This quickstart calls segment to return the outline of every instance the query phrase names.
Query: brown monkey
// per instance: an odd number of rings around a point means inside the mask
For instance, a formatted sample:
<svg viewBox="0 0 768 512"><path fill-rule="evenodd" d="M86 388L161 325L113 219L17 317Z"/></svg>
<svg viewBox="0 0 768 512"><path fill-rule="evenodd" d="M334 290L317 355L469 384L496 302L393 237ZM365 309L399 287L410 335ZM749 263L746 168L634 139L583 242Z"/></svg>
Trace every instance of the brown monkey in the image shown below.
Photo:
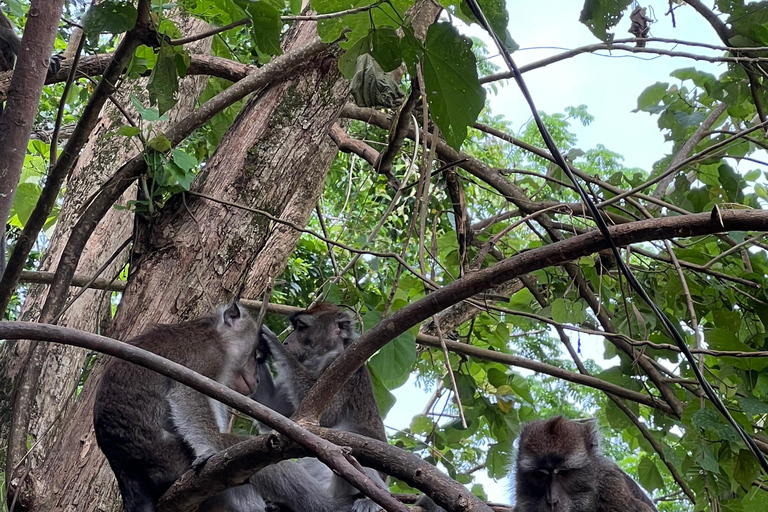
<svg viewBox="0 0 768 512"><path fill-rule="evenodd" d="M636 483L611 460L601 455L599 449L599 436L594 421L578 422L558 416L547 420L532 422L523 428L519 441L515 479L515 512L657 512L656 507ZM415 503L428 512L445 512L428 497L423 496Z"/></svg>
<svg viewBox="0 0 768 512"><path fill-rule="evenodd" d="M282 345L276 336L265 333L266 351L272 355L277 372L275 386L278 391L267 396L257 390L254 399L286 415L292 414L322 373L346 348L357 336L352 318L336 306L326 303L320 303L305 311L295 314L290 319L294 329ZM321 418L321 426L352 432L386 442L386 435L373 392L372 382L366 366L357 370L331 402ZM312 458L301 461L316 478L327 485L333 498L351 502L353 512L371 512L380 510L380 506L362 495L352 486ZM373 470L367 470L368 475L382 487L387 488L384 480L385 476Z"/></svg>
<svg viewBox="0 0 768 512"><path fill-rule="evenodd" d="M215 453L244 439L239 436L223 433L228 427L228 411L223 404L173 380L144 368L119 359L109 359L96 395L94 409L94 425L97 442L106 456L118 482L125 512L152 512L161 495L189 468L198 468ZM239 304L235 303L221 309L214 315L174 325L158 325L132 340L132 344L172 360L245 394L249 394L256 390L256 353L259 336L255 323Z"/></svg>
<svg viewBox="0 0 768 512"><path fill-rule="evenodd" d="M594 421L578 422L558 416L547 420L530 423L523 428L519 442L515 481L516 512L657 512L656 507L636 482L612 461L601 454L599 447L599 435Z"/></svg>
<svg viewBox="0 0 768 512"><path fill-rule="evenodd" d="M7 16L0 9L0 71L7 71L14 68L15 61L19 54L21 45L21 38L17 35L13 24ZM48 74L56 73L59 69L64 56L59 55L54 55L50 57Z"/></svg>

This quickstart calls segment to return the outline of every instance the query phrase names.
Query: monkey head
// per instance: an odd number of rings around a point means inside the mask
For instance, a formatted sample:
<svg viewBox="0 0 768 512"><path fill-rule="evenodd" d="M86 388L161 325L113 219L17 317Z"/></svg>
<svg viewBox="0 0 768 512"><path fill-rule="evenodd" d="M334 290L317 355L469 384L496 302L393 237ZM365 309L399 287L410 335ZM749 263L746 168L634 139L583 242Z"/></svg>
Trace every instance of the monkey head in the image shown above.
<svg viewBox="0 0 768 512"><path fill-rule="evenodd" d="M295 314L289 318L294 329L284 342L286 349L294 355L312 373L322 372L332 361L338 357L357 335L352 317L347 313L334 305L327 303L319 303L304 311Z"/></svg>
<svg viewBox="0 0 768 512"><path fill-rule="evenodd" d="M576 422L559 416L547 420L530 423L523 428L520 438L516 467L516 491L517 509L529 512L595 512L598 508L597 504L600 467L599 438L594 421Z"/></svg>
<svg viewBox="0 0 768 512"><path fill-rule="evenodd" d="M216 318L216 330L221 337L222 349L227 356L224 371L231 369L232 373L232 382L230 387L236 391L247 396L254 392L258 385L257 361L261 350L260 335L256 332L254 320L240 303L235 302L220 309Z"/></svg>

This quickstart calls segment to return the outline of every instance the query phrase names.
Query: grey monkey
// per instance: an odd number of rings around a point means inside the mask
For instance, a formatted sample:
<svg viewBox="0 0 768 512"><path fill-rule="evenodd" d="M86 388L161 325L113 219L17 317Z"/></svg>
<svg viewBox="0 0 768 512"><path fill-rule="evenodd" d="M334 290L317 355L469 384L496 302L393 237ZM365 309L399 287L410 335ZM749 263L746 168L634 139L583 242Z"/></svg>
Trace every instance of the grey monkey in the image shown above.
<svg viewBox="0 0 768 512"><path fill-rule="evenodd" d="M178 477L191 468L199 468L215 453L243 440L240 436L224 433L228 426L228 411L224 405L190 388L152 371L119 359L109 359L96 394L94 408L94 425L97 442L107 459L118 481L125 512L152 512L162 495ZM172 360L244 394L251 394L257 386L255 355L259 338L254 321L238 303L220 309L213 315L174 325L157 325L132 340L132 344Z"/></svg>
<svg viewBox="0 0 768 512"><path fill-rule="evenodd" d="M658 512L653 503L635 481L608 458L600 454L598 433L594 421L572 421L560 416L530 423L524 427L520 436L515 475L516 512ZM445 512L428 497L423 496L415 503L427 512Z"/></svg>
<svg viewBox="0 0 768 512"><path fill-rule="evenodd" d="M280 343L276 336L265 333L263 338L266 343L265 351L272 356L277 372L275 386L278 392L267 397L259 391L254 395L256 400L287 416L293 413L322 373L346 348L357 336L352 319L349 314L329 303L319 303L311 308L293 315L290 320L295 330L286 338L285 343ZM320 426L356 433L386 442L386 435L373 392L370 375L364 366L357 370L331 402L320 420ZM372 512L380 510L380 506L366 497L350 484L313 459L301 459L301 463L320 481L327 486L333 498L351 503L353 512ZM382 488L387 488L385 481L386 476L366 467L366 473Z"/></svg>
<svg viewBox="0 0 768 512"><path fill-rule="evenodd" d="M599 447L599 435L594 421L578 422L558 416L549 419L528 424L523 429L520 436L515 478L516 512L657 512L656 507L637 483L611 460L601 454Z"/></svg>

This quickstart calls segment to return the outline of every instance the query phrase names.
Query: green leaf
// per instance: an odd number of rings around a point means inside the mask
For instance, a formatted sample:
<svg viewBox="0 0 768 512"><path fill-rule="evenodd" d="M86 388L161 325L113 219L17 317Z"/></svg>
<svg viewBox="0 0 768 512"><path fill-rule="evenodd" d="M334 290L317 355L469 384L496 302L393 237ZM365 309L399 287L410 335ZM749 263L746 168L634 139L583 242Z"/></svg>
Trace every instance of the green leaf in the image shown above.
<svg viewBox="0 0 768 512"><path fill-rule="evenodd" d="M373 367L369 364L368 366L372 381L375 399L379 409L379 412L382 418L386 416L389 411L394 405L396 403L396 399L393 394L389 391L375 371Z"/></svg>
<svg viewBox="0 0 768 512"><path fill-rule="evenodd" d="M354 74L358 57L368 53L371 51L371 38L367 36L358 41L341 56L339 60L339 68L343 76L348 79L352 78Z"/></svg>
<svg viewBox="0 0 768 512"><path fill-rule="evenodd" d="M415 336L409 331L407 331L383 347L378 353L373 356L369 362L371 367L375 368L377 373L383 381L394 381L399 379L404 375L409 374L412 367L416 360L416 355Z"/></svg>
<svg viewBox="0 0 768 512"><path fill-rule="evenodd" d="M649 111L652 107L656 107L663 99L666 96L669 84L664 82L657 82L657 83L646 88L639 96L637 102L637 109L643 111Z"/></svg>
<svg viewBox="0 0 768 512"><path fill-rule="evenodd" d="M431 113L449 145L458 151L466 138L468 129L477 119L484 106L485 92L478 82L476 60L471 48L472 44L470 40L460 35L450 23L438 23L430 26L427 33L424 58L424 79L427 99Z"/></svg>
<svg viewBox="0 0 768 512"><path fill-rule="evenodd" d="M750 418L761 415L768 414L768 403L760 400L752 396L747 396L743 397L737 397L736 399L743 412Z"/></svg>
<svg viewBox="0 0 768 512"><path fill-rule="evenodd" d="M618 24L622 17L624 11L632 2L632 0L586 0L580 15L580 22L586 25L595 36L604 41L611 41L613 38L613 34L607 31Z"/></svg>
<svg viewBox="0 0 768 512"><path fill-rule="evenodd" d="M140 134L140 128L133 126L122 126L117 130L117 134L127 137L132 137L136 136Z"/></svg>
<svg viewBox="0 0 768 512"><path fill-rule="evenodd" d="M507 385L508 377L506 373L502 371L497 368L490 368L487 373L489 383L493 386L497 388Z"/></svg>
<svg viewBox="0 0 768 512"><path fill-rule="evenodd" d="M11 211L11 216L16 215L22 227L26 224L31 214L35 207L41 192L41 187L34 183L20 183L15 194Z"/></svg>
<svg viewBox="0 0 768 512"><path fill-rule="evenodd" d="M400 44L401 48L401 53L410 73L415 76L416 74L416 66L422 58L424 50L422 42L417 38L416 38L412 27L408 26L402 27L403 37Z"/></svg>
<svg viewBox="0 0 768 512"><path fill-rule="evenodd" d="M282 23L280 18L281 12L273 6L264 1L256 1L248 4L247 10L248 14L252 21L252 25L250 33L258 48L258 50L271 56L280 55L282 52L280 45L280 34Z"/></svg>
<svg viewBox="0 0 768 512"><path fill-rule="evenodd" d="M177 54L175 48L163 42L159 51L157 60L150 76L147 86L151 103L157 105L159 113L162 114L174 107L177 101L176 96L178 92L178 85L179 77L177 73Z"/></svg>
<svg viewBox="0 0 768 512"><path fill-rule="evenodd" d="M163 135L159 135L149 140L147 144L148 147L162 153L167 151L171 149L171 144L169 140Z"/></svg>
<svg viewBox="0 0 768 512"><path fill-rule="evenodd" d="M195 168L198 164L197 159L193 156L179 149L175 149L171 151L171 155L173 162L185 171L189 171Z"/></svg>
<svg viewBox="0 0 768 512"><path fill-rule="evenodd" d="M478 4L494 32L499 38L506 48L511 52L516 51L519 47L512 38L508 31L509 18L506 0L478 0ZM463 19L480 24L465 1L461 1L459 4L461 14L463 14Z"/></svg>
<svg viewBox="0 0 768 512"><path fill-rule="evenodd" d="M704 430L711 429L717 429L720 425L720 418L718 412L710 408L698 409L693 415L692 420L693 425Z"/></svg>
<svg viewBox="0 0 768 512"><path fill-rule="evenodd" d="M400 39L393 27L382 27L371 31L371 55L378 63L384 72L389 72L399 67L403 60L402 54L400 48Z"/></svg>
<svg viewBox="0 0 768 512"><path fill-rule="evenodd" d="M572 301L560 298L554 301L551 306L553 320L559 323L577 324L586 321L586 311L583 304L578 301Z"/></svg>
<svg viewBox="0 0 768 512"><path fill-rule="evenodd" d="M509 465L509 461L512 455L512 446L511 442L504 442L502 443L492 444L489 449L486 461L489 477L497 479L501 478L508 473Z"/></svg>
<svg viewBox="0 0 768 512"><path fill-rule="evenodd" d="M162 120L167 120L166 116L161 116L157 108L145 108L142 104L140 100L133 95L131 95L131 102L134 108L142 119L148 122L152 122Z"/></svg>
<svg viewBox="0 0 768 512"><path fill-rule="evenodd" d="M654 462L649 457L643 457L638 464L638 478L641 484L646 490L651 491L664 488L664 483L663 478Z"/></svg>
<svg viewBox="0 0 768 512"><path fill-rule="evenodd" d="M738 455L734 458L733 477L745 490L751 488L752 484L759 476L761 472L760 466L752 453L747 450L739 450Z"/></svg>
<svg viewBox="0 0 768 512"><path fill-rule="evenodd" d="M709 329L704 331L705 339L710 348L715 350L736 351L751 351L750 347L740 341L735 333L729 330L717 328L719 329Z"/></svg>
<svg viewBox="0 0 768 512"><path fill-rule="evenodd" d="M717 461L709 446L707 445L701 445L700 450L700 454L697 456L696 461L702 469L716 474L720 474L720 466Z"/></svg>
<svg viewBox="0 0 768 512"><path fill-rule="evenodd" d="M83 17L82 23L84 32L91 43L96 44L99 34L105 33L118 34L128 31L135 25L138 14L136 9L132 3L111 0L107 0L94 5L88 9Z"/></svg>
<svg viewBox="0 0 768 512"><path fill-rule="evenodd" d="M391 2L381 3L371 10L319 21L317 26L318 34L323 42L331 42L339 38L346 29L346 42L342 42L340 46L345 49L349 48L361 38L366 36L372 28L380 29L384 27L400 28L406 11L413 4L413 0L392 0ZM377 0L311 0L311 8L319 14L333 13L372 5L378 3Z"/></svg>

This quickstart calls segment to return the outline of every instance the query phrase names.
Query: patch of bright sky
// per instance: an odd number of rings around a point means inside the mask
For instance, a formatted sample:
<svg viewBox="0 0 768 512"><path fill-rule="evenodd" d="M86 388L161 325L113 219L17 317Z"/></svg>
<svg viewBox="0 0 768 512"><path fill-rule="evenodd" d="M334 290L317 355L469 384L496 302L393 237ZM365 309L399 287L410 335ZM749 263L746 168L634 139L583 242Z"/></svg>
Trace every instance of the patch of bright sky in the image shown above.
<svg viewBox="0 0 768 512"><path fill-rule="evenodd" d="M717 76L726 70L725 66L677 57L602 51L600 55L584 54L526 73L524 77L538 109L549 114L562 113L566 107L585 104L596 120L587 127L573 123L570 129L577 134L579 147L586 150L601 143L608 149L624 156L625 165L651 171L653 163L671 151L671 143L666 142L657 125L657 117L642 112L634 113L638 96L647 87L657 82L678 83L669 74L676 69L694 67ZM600 42L578 20L583 3L575 0L507 0L510 13L509 32L522 49L512 55L519 66L534 62L562 51ZM655 0L650 3L658 20L652 27L651 36L708 43L718 45L722 44L709 24L691 8L685 5L675 10L676 27L672 26L672 19L664 14L668 7L666 0ZM385 419L388 428L407 428L413 416L424 410L430 395L417 387L413 376L405 385L393 391L398 401ZM518 132L530 119L530 111L515 83L509 80L497 95L489 94L489 104L493 114L502 115L512 123L512 130ZM505 482L495 482L480 472L476 475L478 482L483 484L491 502L509 502L509 485ZM602 365L611 364L603 358L603 339L592 336L582 336L582 355ZM720 52L697 48L649 43L654 47L707 55L720 55ZM497 54L489 39L476 27L464 28L467 34L484 39L491 55ZM628 12L614 31L617 39L628 37ZM493 60L502 70L506 70L502 60L496 56Z"/></svg>
<svg viewBox="0 0 768 512"><path fill-rule="evenodd" d="M726 66L676 57L601 51L600 55L585 54L525 73L524 77L538 110L551 114L564 112L565 107L585 104L596 120L586 128L575 122L571 127L578 137L580 148L587 149L602 143L608 149L624 156L625 165L650 171L653 163L671 150L671 143L666 143L657 125L657 117L643 112L633 113L639 95L647 87L657 82L678 83L677 79L668 76L674 70L692 66L717 76L726 70ZM519 67L574 48L599 43L586 26L578 22L583 2L571 0L548 0L528 1L510 0L507 5L510 12L509 32L521 48L513 57ZM676 28L672 26L672 18L663 14L668 7L667 2L656 0L650 3L658 20L651 28L651 36L722 45L714 31L701 15L685 5L675 11ZM495 95L489 94L492 113L502 115L513 124L513 130L518 131L530 118L530 110L514 82L510 81ZM648 43L652 47L715 56L723 53L706 49ZM614 31L617 39L631 37L627 31L630 25L627 12ZM474 27L468 32L485 40L491 55L497 54L494 46ZM493 62L506 72L503 61L496 57Z"/></svg>

